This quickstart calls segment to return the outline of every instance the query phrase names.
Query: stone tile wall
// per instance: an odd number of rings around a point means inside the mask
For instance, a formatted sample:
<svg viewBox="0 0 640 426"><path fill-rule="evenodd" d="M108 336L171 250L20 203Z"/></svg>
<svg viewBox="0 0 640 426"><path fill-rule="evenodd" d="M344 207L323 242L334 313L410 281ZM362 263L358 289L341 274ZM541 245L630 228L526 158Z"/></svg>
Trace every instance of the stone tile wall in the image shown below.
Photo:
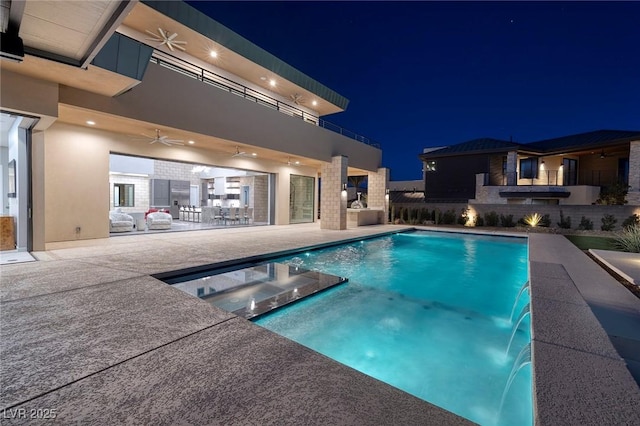
<svg viewBox="0 0 640 426"><path fill-rule="evenodd" d="M367 207L378 209L382 208L384 211L384 217L388 218L388 207L389 205L386 190L389 186L389 169L385 168L379 168L377 173L371 172L368 173L368 184L367 203Z"/></svg>
<svg viewBox="0 0 640 426"><path fill-rule="evenodd" d="M633 205L640 206L640 141L634 141L630 143L629 170L629 188L627 198L628 204Z"/></svg>
<svg viewBox="0 0 640 426"><path fill-rule="evenodd" d="M136 212L147 211L149 208L150 198L150 189L149 178L114 174L115 175L109 175L110 193L110 200L109 209L114 210L114 184L134 184L134 207L120 207L123 212Z"/></svg>
<svg viewBox="0 0 640 426"><path fill-rule="evenodd" d="M347 200L346 191L343 196L342 189L343 184L347 182L347 178L348 158L343 156L337 156L332 158L332 162L323 164L321 170L322 179L321 200L321 229L346 230L347 222L346 210L347 206Z"/></svg>

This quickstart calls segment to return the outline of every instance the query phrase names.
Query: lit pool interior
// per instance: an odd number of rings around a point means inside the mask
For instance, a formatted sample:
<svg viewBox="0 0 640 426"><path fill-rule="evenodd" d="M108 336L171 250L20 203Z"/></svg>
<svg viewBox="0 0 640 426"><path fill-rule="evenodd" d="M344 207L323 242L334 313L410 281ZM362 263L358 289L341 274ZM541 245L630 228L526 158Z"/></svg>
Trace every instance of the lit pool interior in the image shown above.
<svg viewBox="0 0 640 426"><path fill-rule="evenodd" d="M258 318L254 322L340 362L436 405L482 425L532 425L532 388L530 346L530 321L528 313L528 248L526 239L436 232L417 231L392 235L286 257L276 260L303 269L315 270L349 278L348 282Z"/></svg>

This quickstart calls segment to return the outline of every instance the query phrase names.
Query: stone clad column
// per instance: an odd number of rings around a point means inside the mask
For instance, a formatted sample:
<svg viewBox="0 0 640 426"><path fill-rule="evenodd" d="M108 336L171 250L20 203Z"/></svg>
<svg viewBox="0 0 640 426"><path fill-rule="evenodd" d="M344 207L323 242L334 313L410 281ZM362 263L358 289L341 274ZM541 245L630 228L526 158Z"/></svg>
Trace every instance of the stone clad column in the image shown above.
<svg viewBox="0 0 640 426"><path fill-rule="evenodd" d="M323 164L321 168L321 225L321 229L342 230L346 229L347 225L347 195L342 193L343 184L347 183L348 158L344 156L335 156L330 163Z"/></svg>
<svg viewBox="0 0 640 426"><path fill-rule="evenodd" d="M507 181L508 186L517 186L517 151L510 151L507 155L507 163L506 167Z"/></svg>
<svg viewBox="0 0 640 426"><path fill-rule="evenodd" d="M630 144L629 167L629 184L628 193L626 198L629 205L633 205L640 206L640 141L632 141Z"/></svg>
<svg viewBox="0 0 640 426"><path fill-rule="evenodd" d="M383 224L387 222L388 218L388 209L389 205L386 189L388 188L389 178L389 169L385 168L379 168L377 172L368 172L367 189L367 207L373 209L380 209L384 211L383 220Z"/></svg>

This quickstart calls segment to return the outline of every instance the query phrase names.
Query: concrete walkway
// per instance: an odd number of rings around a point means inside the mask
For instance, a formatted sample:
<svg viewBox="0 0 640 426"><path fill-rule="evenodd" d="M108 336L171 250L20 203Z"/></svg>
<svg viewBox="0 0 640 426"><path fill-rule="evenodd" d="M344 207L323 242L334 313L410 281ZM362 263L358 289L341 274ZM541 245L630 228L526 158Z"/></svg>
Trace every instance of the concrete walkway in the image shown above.
<svg viewBox="0 0 640 426"><path fill-rule="evenodd" d="M96 240L49 244L46 252L35 253L40 262L0 266L0 378L3 424L28 423L29 419L14 417L25 409L55 409L59 423L196 424L429 425L465 424L469 422L186 294L153 278L153 274L404 229L398 226L376 226L337 231L320 230L318 224L309 224L142 235ZM640 392L624 362L610 341L621 336L626 344L637 340L639 302L624 295L628 292L564 237L557 235L530 235L530 244L536 424L640 424Z"/></svg>
<svg viewBox="0 0 640 426"><path fill-rule="evenodd" d="M636 253L629 253L606 250L601 250L591 249L589 252L623 278L629 282L636 285L640 285L640 254Z"/></svg>

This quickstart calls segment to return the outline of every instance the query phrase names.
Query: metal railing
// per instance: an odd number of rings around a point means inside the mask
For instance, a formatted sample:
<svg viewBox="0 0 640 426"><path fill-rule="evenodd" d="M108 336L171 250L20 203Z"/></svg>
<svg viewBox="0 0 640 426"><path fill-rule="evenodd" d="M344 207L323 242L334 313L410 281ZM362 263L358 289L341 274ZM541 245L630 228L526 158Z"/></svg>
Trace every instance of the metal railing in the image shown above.
<svg viewBox="0 0 640 426"><path fill-rule="evenodd" d="M380 149L380 144L368 138L329 122L292 105L281 101L229 79L190 63L184 60L161 51L154 50L150 62L164 67L220 89L244 98L258 104L278 111L287 115L301 119L305 122L318 126L365 144Z"/></svg>
<svg viewBox="0 0 640 426"><path fill-rule="evenodd" d="M570 183L571 179L564 183L560 183L562 170L540 170L536 178L519 178L518 172L507 172L497 177L489 173L484 173L484 186L514 186L518 185L523 186L572 186L576 185L593 186L603 186L610 185L619 181L616 171L608 170L586 170L580 172L575 183Z"/></svg>

